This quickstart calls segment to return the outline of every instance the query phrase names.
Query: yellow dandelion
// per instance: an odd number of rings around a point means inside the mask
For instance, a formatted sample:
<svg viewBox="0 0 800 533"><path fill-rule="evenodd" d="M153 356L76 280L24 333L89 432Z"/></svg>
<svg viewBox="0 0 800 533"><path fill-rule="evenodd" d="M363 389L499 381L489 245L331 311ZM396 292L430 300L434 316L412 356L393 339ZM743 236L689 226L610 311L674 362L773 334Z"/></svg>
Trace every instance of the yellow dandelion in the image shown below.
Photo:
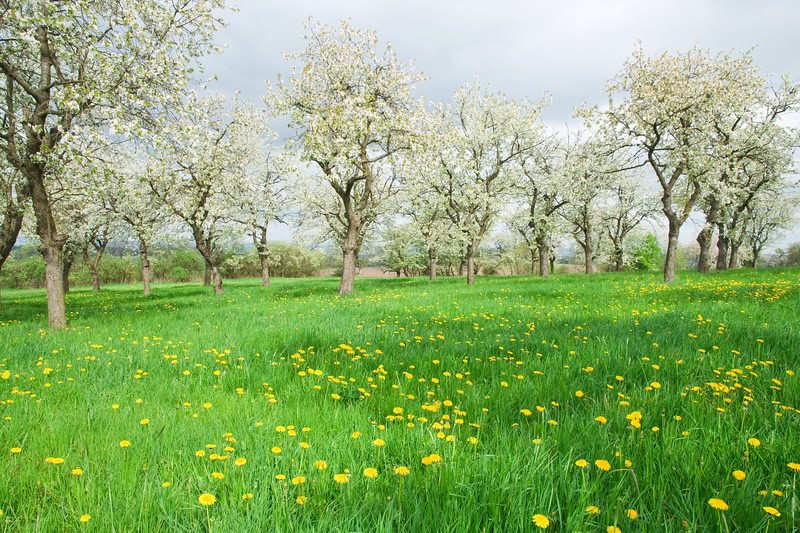
<svg viewBox="0 0 800 533"><path fill-rule="evenodd" d="M595 461L595 465L600 469L604 471L609 471L611 467L609 462L605 460L601 459Z"/></svg>
<svg viewBox="0 0 800 533"><path fill-rule="evenodd" d="M394 468L394 470L395 474L403 476L409 475L410 471L407 467L403 466L399 466Z"/></svg>
<svg viewBox="0 0 800 533"><path fill-rule="evenodd" d="M608 526L606 530L607 533L622 533L620 529L618 527L614 526Z"/></svg>
<svg viewBox="0 0 800 533"><path fill-rule="evenodd" d="M237 458L234 462L235 466L242 466L247 463L247 460L244 458Z"/></svg>
<svg viewBox="0 0 800 533"><path fill-rule="evenodd" d="M752 437L754 438L747 439L749 440L747 441L751 446L756 447L760 446L761 444L760 440L756 438Z"/></svg>
<svg viewBox="0 0 800 533"><path fill-rule="evenodd" d="M364 469L363 474L365 477L370 478L376 478L378 475L377 469L370 467Z"/></svg>
<svg viewBox="0 0 800 533"><path fill-rule="evenodd" d="M10 451L11 453L16 454L20 453L23 450L19 447L14 447L10 449Z"/></svg>
<svg viewBox="0 0 800 533"><path fill-rule="evenodd" d="M375 446L380 447L384 446L386 443L382 439L378 438L378 439L373 440L372 444Z"/></svg>
<svg viewBox="0 0 800 533"><path fill-rule="evenodd" d="M345 484L349 482L349 478L346 474L340 473L333 476L334 481L340 484Z"/></svg>
<svg viewBox="0 0 800 533"><path fill-rule="evenodd" d="M607 421L606 417L602 416L597 416L599 417L594 418L595 421L600 423L601 424L606 424L607 422Z"/></svg>
<svg viewBox="0 0 800 533"><path fill-rule="evenodd" d="M306 496L300 495L295 500L297 504L301 505L305 504L308 500L308 498Z"/></svg>
<svg viewBox="0 0 800 533"><path fill-rule="evenodd" d="M467 439L468 443L469 443L474 445L478 443L478 439L475 437L470 437Z"/></svg>
<svg viewBox="0 0 800 533"><path fill-rule="evenodd" d="M84 523L88 522L91 518L91 515L87 514L84 514L80 516L79 521L83 523Z"/></svg>
<svg viewBox="0 0 800 533"><path fill-rule="evenodd" d="M356 439L360 437L361 436L361 432L355 431L357 432L353 432L351 436L354 439Z"/></svg>
<svg viewBox="0 0 800 533"><path fill-rule="evenodd" d="M282 449L276 446L271 448L271 452L274 454L280 454Z"/></svg>
<svg viewBox="0 0 800 533"><path fill-rule="evenodd" d="M143 425L147 425L149 424L149 420L148 418L144 418L140 420L140 424Z"/></svg>
<svg viewBox="0 0 800 533"><path fill-rule="evenodd" d="M212 472L212 477L214 477L216 479L222 479L224 478L224 474L219 472Z"/></svg>
<svg viewBox="0 0 800 533"><path fill-rule="evenodd" d="M292 477L291 483L294 485L304 484L306 480L307 479L303 476L297 476L293 478Z"/></svg>
<svg viewBox="0 0 800 533"><path fill-rule="evenodd" d="M781 513L775 508L766 506L762 508L766 513L772 516L777 517L781 517Z"/></svg>
<svg viewBox="0 0 800 533"><path fill-rule="evenodd" d="M632 520L636 519L638 517L638 513L636 510L632 509L627 509L629 510L626 510L626 517Z"/></svg>
<svg viewBox="0 0 800 533"><path fill-rule="evenodd" d="M161 485L163 488L167 488L170 487L171 483L167 481L166 481L161 484Z"/></svg>
<svg viewBox="0 0 800 533"><path fill-rule="evenodd" d="M251 493L246 493L242 495L242 499L245 500L251 499L253 498L253 494Z"/></svg>
<svg viewBox="0 0 800 533"><path fill-rule="evenodd" d="M276 480L281 481L285 480L286 478L286 476L282 474L277 474L275 477Z"/></svg>
<svg viewBox="0 0 800 533"><path fill-rule="evenodd" d="M534 524L541 529L545 529L549 526L550 522L548 518L544 515L540 514L535 514L532 518Z"/></svg>
<svg viewBox="0 0 800 533"><path fill-rule="evenodd" d="M597 506L591 505L586 508L586 512L592 514L599 514L600 512L600 510Z"/></svg>
<svg viewBox="0 0 800 533"><path fill-rule="evenodd" d="M717 498L712 498L708 500L708 504L713 508L718 510L727 511L729 508L726 502L721 499Z"/></svg>
<svg viewBox="0 0 800 533"><path fill-rule="evenodd" d="M580 459L575 462L575 465L581 468L587 468L588 466L588 462L584 459Z"/></svg>
<svg viewBox="0 0 800 533"><path fill-rule="evenodd" d="M198 498L198 502L204 506L208 506L212 505L216 502L216 498L213 494L207 493L202 493Z"/></svg>
<svg viewBox="0 0 800 533"><path fill-rule="evenodd" d="M120 440L119 446L123 448L128 447L131 445L130 441L126 440L122 440L121 442Z"/></svg>
<svg viewBox="0 0 800 533"><path fill-rule="evenodd" d="M71 473L76 476L80 476L83 474L83 470L80 469L80 468L76 468L71 470Z"/></svg>
<svg viewBox="0 0 800 533"><path fill-rule="evenodd" d="M314 467L319 470L325 470L328 466L326 462L322 460L317 460L319 461L314 462Z"/></svg>
<svg viewBox="0 0 800 533"><path fill-rule="evenodd" d="M575 392L575 396L579 398L583 397L584 395L583 391L579 390Z"/></svg>
<svg viewBox="0 0 800 533"><path fill-rule="evenodd" d="M743 481L746 477L746 473L741 470L734 470L732 474L735 479L739 481Z"/></svg>
<svg viewBox="0 0 800 533"><path fill-rule="evenodd" d="M800 463L795 463L791 462L793 463L788 463L787 466L792 470L796 471L800 471Z"/></svg>

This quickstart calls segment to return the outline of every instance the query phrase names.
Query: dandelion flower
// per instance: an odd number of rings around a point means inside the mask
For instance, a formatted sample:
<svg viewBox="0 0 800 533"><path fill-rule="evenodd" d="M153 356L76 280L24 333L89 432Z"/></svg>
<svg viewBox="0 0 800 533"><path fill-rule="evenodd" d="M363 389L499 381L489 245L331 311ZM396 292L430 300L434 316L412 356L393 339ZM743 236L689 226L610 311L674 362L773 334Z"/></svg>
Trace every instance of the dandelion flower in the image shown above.
<svg viewBox="0 0 800 533"><path fill-rule="evenodd" d="M275 477L276 480L281 481L285 480L286 478L286 476L282 474L277 474Z"/></svg>
<svg viewBox="0 0 800 533"><path fill-rule="evenodd" d="M243 466L248 461L244 458L237 458L234 462L235 466Z"/></svg>
<svg viewBox="0 0 800 533"><path fill-rule="evenodd" d="M791 469L795 471L800 471L800 463L788 463L787 466Z"/></svg>
<svg viewBox="0 0 800 533"><path fill-rule="evenodd" d="M216 479L223 479L225 475L219 472L212 472L212 477L214 477Z"/></svg>
<svg viewBox="0 0 800 533"><path fill-rule="evenodd" d="M147 425L149 424L149 420L148 418L144 418L140 420L140 424L143 425Z"/></svg>
<svg viewBox="0 0 800 533"><path fill-rule="evenodd" d="M17 454L21 452L21 448L19 447L14 447L10 449L10 452L14 454Z"/></svg>
<svg viewBox="0 0 800 533"><path fill-rule="evenodd" d="M620 529L618 527L614 526L608 526L606 530L607 532L608 533L622 533Z"/></svg>
<svg viewBox="0 0 800 533"><path fill-rule="evenodd" d="M123 448L128 447L131 445L130 441L126 440L122 440L121 442L120 440L119 446Z"/></svg>
<svg viewBox="0 0 800 533"><path fill-rule="evenodd" d="M308 499L306 496L300 495L295 500L297 504L302 505L308 501Z"/></svg>
<svg viewBox="0 0 800 533"><path fill-rule="evenodd" d="M213 505L216 501L216 497L209 493L204 493L199 496L198 501L202 506L207 506Z"/></svg>
<svg viewBox="0 0 800 533"><path fill-rule="evenodd" d="M161 484L161 485L163 488L167 488L171 486L170 482L166 481Z"/></svg>
<svg viewBox="0 0 800 533"><path fill-rule="evenodd" d="M314 467L319 470L325 470L328 466L326 462L322 460L319 460L314 463Z"/></svg>
<svg viewBox="0 0 800 533"><path fill-rule="evenodd" d="M594 420L599 423L602 424L606 424L607 422L607 421L606 417L602 416L599 416L594 419Z"/></svg>
<svg viewBox="0 0 800 533"><path fill-rule="evenodd" d="M360 437L361 436L361 432L355 431L357 432L353 432L351 436L354 439L356 439Z"/></svg>
<svg viewBox="0 0 800 533"><path fill-rule="evenodd" d="M597 506L591 505L586 508L586 512L592 514L599 514L600 512L600 510Z"/></svg>
<svg viewBox="0 0 800 533"><path fill-rule="evenodd" d="M636 519L638 517L638 513L636 510L632 509L627 509L629 510L626 510L626 517L632 520Z"/></svg>
<svg viewBox="0 0 800 533"><path fill-rule="evenodd" d="M303 476L297 476L291 479L291 481L293 485L304 484L306 480L307 479Z"/></svg>
<svg viewBox="0 0 800 533"><path fill-rule="evenodd" d="M600 469L604 471L609 471L611 467L609 462L605 460L601 459L595 461L595 465Z"/></svg>
<svg viewBox="0 0 800 533"><path fill-rule="evenodd" d="M781 513L775 508L771 507L763 507L763 510L770 515L776 517L780 517Z"/></svg>
<svg viewBox="0 0 800 533"><path fill-rule="evenodd" d="M368 478L375 478L379 475L378 474L377 470L374 468L368 467L370 468L365 468L363 472L363 475Z"/></svg>
<svg viewBox="0 0 800 533"><path fill-rule="evenodd" d="M477 444L478 440L476 437L470 437L466 440L471 444Z"/></svg>
<svg viewBox="0 0 800 533"><path fill-rule="evenodd" d="M587 468L588 466L588 462L584 459L580 459L575 462L575 465L581 468Z"/></svg>
<svg viewBox="0 0 800 533"><path fill-rule="evenodd" d="M345 484L349 482L349 477L345 474L340 473L333 476L334 481L340 484Z"/></svg>
<svg viewBox="0 0 800 533"><path fill-rule="evenodd" d="M550 523L549 519L545 516L541 514L535 514L532 518L534 524L538 527L542 529L546 529Z"/></svg>
<svg viewBox="0 0 800 533"><path fill-rule="evenodd" d="M754 437L749 439L747 441L751 446L756 447L760 446L761 444L760 440Z"/></svg>
<svg viewBox="0 0 800 533"><path fill-rule="evenodd" d="M575 392L575 396L579 398L583 397L584 395L583 391L579 390Z"/></svg>
<svg viewBox="0 0 800 533"><path fill-rule="evenodd" d="M736 480L741 481L745 479L746 477L746 473L741 470L735 470L732 474Z"/></svg>
<svg viewBox="0 0 800 533"><path fill-rule="evenodd" d="M280 454L282 449L276 446L271 448L271 452L274 454Z"/></svg>
<svg viewBox="0 0 800 533"><path fill-rule="evenodd" d="M399 466L394 468L394 470L395 474L403 476L409 475L410 471L407 467L403 466Z"/></svg>
<svg viewBox="0 0 800 533"><path fill-rule="evenodd" d="M374 446L381 447L385 445L385 441L381 440L383 439L377 438L379 439L375 439L372 443Z"/></svg>
<svg viewBox="0 0 800 533"><path fill-rule="evenodd" d="M88 514L84 514L80 516L79 520L80 522L84 523L88 522L91 518L92 517Z"/></svg>
<svg viewBox="0 0 800 533"><path fill-rule="evenodd" d="M80 469L80 468L76 468L71 470L71 473L76 476L80 476L83 474L83 470Z"/></svg>
<svg viewBox="0 0 800 533"><path fill-rule="evenodd" d="M64 461L64 459L59 457L49 457L45 459L45 462L56 465L62 464Z"/></svg>
<svg viewBox="0 0 800 533"><path fill-rule="evenodd" d="M717 498L712 498L708 500L708 504L713 508L718 510L727 511L729 508L726 502L721 499Z"/></svg>
<svg viewBox="0 0 800 533"><path fill-rule="evenodd" d="M246 493L242 495L242 499L245 500L252 499L253 495L252 493Z"/></svg>

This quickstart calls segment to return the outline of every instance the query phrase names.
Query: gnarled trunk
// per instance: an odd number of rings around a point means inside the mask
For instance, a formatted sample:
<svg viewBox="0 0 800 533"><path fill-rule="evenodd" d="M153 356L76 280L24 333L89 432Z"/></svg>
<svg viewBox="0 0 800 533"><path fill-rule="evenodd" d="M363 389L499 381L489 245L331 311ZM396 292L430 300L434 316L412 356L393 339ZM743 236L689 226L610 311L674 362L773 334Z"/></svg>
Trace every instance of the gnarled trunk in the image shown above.
<svg viewBox="0 0 800 533"><path fill-rule="evenodd" d="M719 234L717 241L717 248L718 252L716 265L716 269L722 271L727 270L728 264L728 256L730 240L726 233L726 229L724 224L718 224Z"/></svg>
<svg viewBox="0 0 800 533"><path fill-rule="evenodd" d="M61 271L61 275L62 289L65 294L69 292L70 288L69 279L71 268L73 262L71 258L67 257L69 255L64 253L63 257Z"/></svg>
<svg viewBox="0 0 800 533"><path fill-rule="evenodd" d="M537 238L539 261L539 276L544 277L548 277L550 273L548 268L549 262L549 248L548 243L544 240L538 240Z"/></svg>
<svg viewBox="0 0 800 533"><path fill-rule="evenodd" d="M438 255L436 249L431 247L429 250L429 279L432 281L436 280L437 272L437 265Z"/></svg>
<svg viewBox="0 0 800 533"><path fill-rule="evenodd" d="M219 295L224 294L222 275L221 274L219 265L213 265L212 268L213 283L215 295Z"/></svg>
<svg viewBox="0 0 800 533"><path fill-rule="evenodd" d="M703 228L699 233L696 239L700 247L697 269L698 273L707 273L710 269L710 252L714 230L719 212L720 201L713 195L708 198L709 204L709 209L706 213L706 222Z"/></svg>
<svg viewBox="0 0 800 533"><path fill-rule="evenodd" d="M360 248L359 235L361 228L360 220L353 214L351 214L346 234L342 243L343 263L343 268L338 291L339 295L349 294L353 291L354 281L356 274L357 264Z"/></svg>

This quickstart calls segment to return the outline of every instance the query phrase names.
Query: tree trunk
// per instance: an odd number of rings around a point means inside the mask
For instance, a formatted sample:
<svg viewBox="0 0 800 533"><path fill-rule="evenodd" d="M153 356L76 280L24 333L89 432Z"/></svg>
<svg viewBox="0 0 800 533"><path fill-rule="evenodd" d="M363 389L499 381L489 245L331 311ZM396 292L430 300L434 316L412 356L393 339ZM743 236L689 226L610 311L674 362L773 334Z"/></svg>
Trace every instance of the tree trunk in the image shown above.
<svg viewBox="0 0 800 533"><path fill-rule="evenodd" d="M49 246L41 245L39 250L43 257L45 264L45 287L48 300L48 321L51 328L58 329L62 329L67 326L64 284L68 284L68 278L69 270L66 271L66 277L63 276L61 256L62 256L63 244L61 246L53 245Z"/></svg>
<svg viewBox="0 0 800 533"><path fill-rule="evenodd" d="M624 254L623 249L620 245L615 244L613 255L614 259L614 268L615 272L622 272L624 268Z"/></svg>
<svg viewBox="0 0 800 533"><path fill-rule="evenodd" d="M728 267L730 269L739 268L739 254L740 244L734 241L731 241L730 248L730 257Z"/></svg>
<svg viewBox="0 0 800 533"><path fill-rule="evenodd" d="M219 295L224 294L222 275L221 276L220 268L218 264L212 264L212 271L214 291L215 295Z"/></svg>
<svg viewBox="0 0 800 533"><path fill-rule="evenodd" d="M22 226L23 218L23 212L12 197L13 191L7 190L8 195L5 214L4 214L0 228L0 271L2 271L3 264L10 254L17 239ZM18 192L16 197L20 200L20 204L26 200L23 194ZM0 304L0 310L2 309Z"/></svg>
<svg viewBox="0 0 800 533"><path fill-rule="evenodd" d="M713 226L707 226L702 229L696 239L700 247L700 251L698 260L697 271L704 274L709 272L710 268L710 251L714 229Z"/></svg>
<svg viewBox="0 0 800 533"><path fill-rule="evenodd" d="M542 241L538 243L539 267L539 276L544 277L548 277L550 273L548 269L549 261L549 252L548 245L546 241Z"/></svg>
<svg viewBox="0 0 800 533"><path fill-rule="evenodd" d="M205 260L205 264L204 285L205 287L211 286L212 270L212 268L208 260Z"/></svg>
<svg viewBox="0 0 800 533"><path fill-rule="evenodd" d="M437 272L437 263L438 257L437 252L435 248L429 248L429 278L432 282L436 280Z"/></svg>
<svg viewBox="0 0 800 533"><path fill-rule="evenodd" d="M151 293L151 286L152 272L148 254L148 249L146 241L142 236L139 237L140 243L140 254L143 288L143 294L148 297Z"/></svg>
<svg viewBox="0 0 800 533"><path fill-rule="evenodd" d="M592 240L591 232L585 232L584 239L585 244L583 248L585 257L585 273L590 274L594 273L593 262L593 256L594 248Z"/></svg>
<svg viewBox="0 0 800 533"><path fill-rule="evenodd" d="M466 254L466 258L467 266L466 264L467 276L467 284L471 285L474 284L474 256L475 248L473 243L467 244Z"/></svg>
<svg viewBox="0 0 800 533"><path fill-rule="evenodd" d="M554 272L555 268L555 264L556 258L555 253L551 250L549 250L549 268L551 273Z"/></svg>
<svg viewBox="0 0 800 533"><path fill-rule="evenodd" d="M669 217L669 226L668 243L664 269L664 280L667 284L673 282L675 277L675 267L680 227L676 218L674 217Z"/></svg>
<svg viewBox="0 0 800 533"><path fill-rule="evenodd" d="M259 255L261 264L261 269L262 287L266 287L270 285L269 262L268 253L262 254L259 251Z"/></svg>
<svg viewBox="0 0 800 533"><path fill-rule="evenodd" d="M758 260L760 255L761 247L754 244L752 247L752 264L753 268L757 268Z"/></svg>
<svg viewBox="0 0 800 533"><path fill-rule="evenodd" d="M69 277L72 264L72 261L65 258L62 264L61 273L61 277L62 289L65 294L69 292L70 288L69 281Z"/></svg>
<svg viewBox="0 0 800 533"><path fill-rule="evenodd" d="M345 238L342 243L343 261L343 269L337 294L342 295L352 293L356 272L359 250L359 244L358 240L360 229L360 223L356 220L350 220Z"/></svg>
<svg viewBox="0 0 800 533"><path fill-rule="evenodd" d="M532 276L536 273L537 255L537 250L536 250L532 248L530 249L531 259L531 265L530 272Z"/></svg>
<svg viewBox="0 0 800 533"><path fill-rule="evenodd" d="M718 224L719 234L717 242L717 247L718 253L717 258L716 269L720 271L727 270L728 264L728 253L730 240L726 234L724 224Z"/></svg>

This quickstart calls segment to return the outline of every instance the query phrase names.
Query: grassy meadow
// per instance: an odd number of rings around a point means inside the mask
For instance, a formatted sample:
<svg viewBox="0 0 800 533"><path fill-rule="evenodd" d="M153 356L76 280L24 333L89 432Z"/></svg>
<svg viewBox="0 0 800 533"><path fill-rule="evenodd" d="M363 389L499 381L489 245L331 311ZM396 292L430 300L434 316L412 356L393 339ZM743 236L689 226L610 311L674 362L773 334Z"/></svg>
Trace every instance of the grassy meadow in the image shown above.
<svg viewBox="0 0 800 533"><path fill-rule="evenodd" d="M563 275L547 279L528 277L480 277L471 288L461 279L358 279L353 296L336 297L337 279L277 279L265 290L258 280L227 281L221 297L198 285L156 284L149 299L134 285L106 286L98 295L79 287L68 294L69 329L49 332L43 291L3 290L0 338L0 531L231 531L618 531L796 531L800 526L800 410L800 269L746 270L700 276L686 273L668 287L654 274Z"/></svg>

